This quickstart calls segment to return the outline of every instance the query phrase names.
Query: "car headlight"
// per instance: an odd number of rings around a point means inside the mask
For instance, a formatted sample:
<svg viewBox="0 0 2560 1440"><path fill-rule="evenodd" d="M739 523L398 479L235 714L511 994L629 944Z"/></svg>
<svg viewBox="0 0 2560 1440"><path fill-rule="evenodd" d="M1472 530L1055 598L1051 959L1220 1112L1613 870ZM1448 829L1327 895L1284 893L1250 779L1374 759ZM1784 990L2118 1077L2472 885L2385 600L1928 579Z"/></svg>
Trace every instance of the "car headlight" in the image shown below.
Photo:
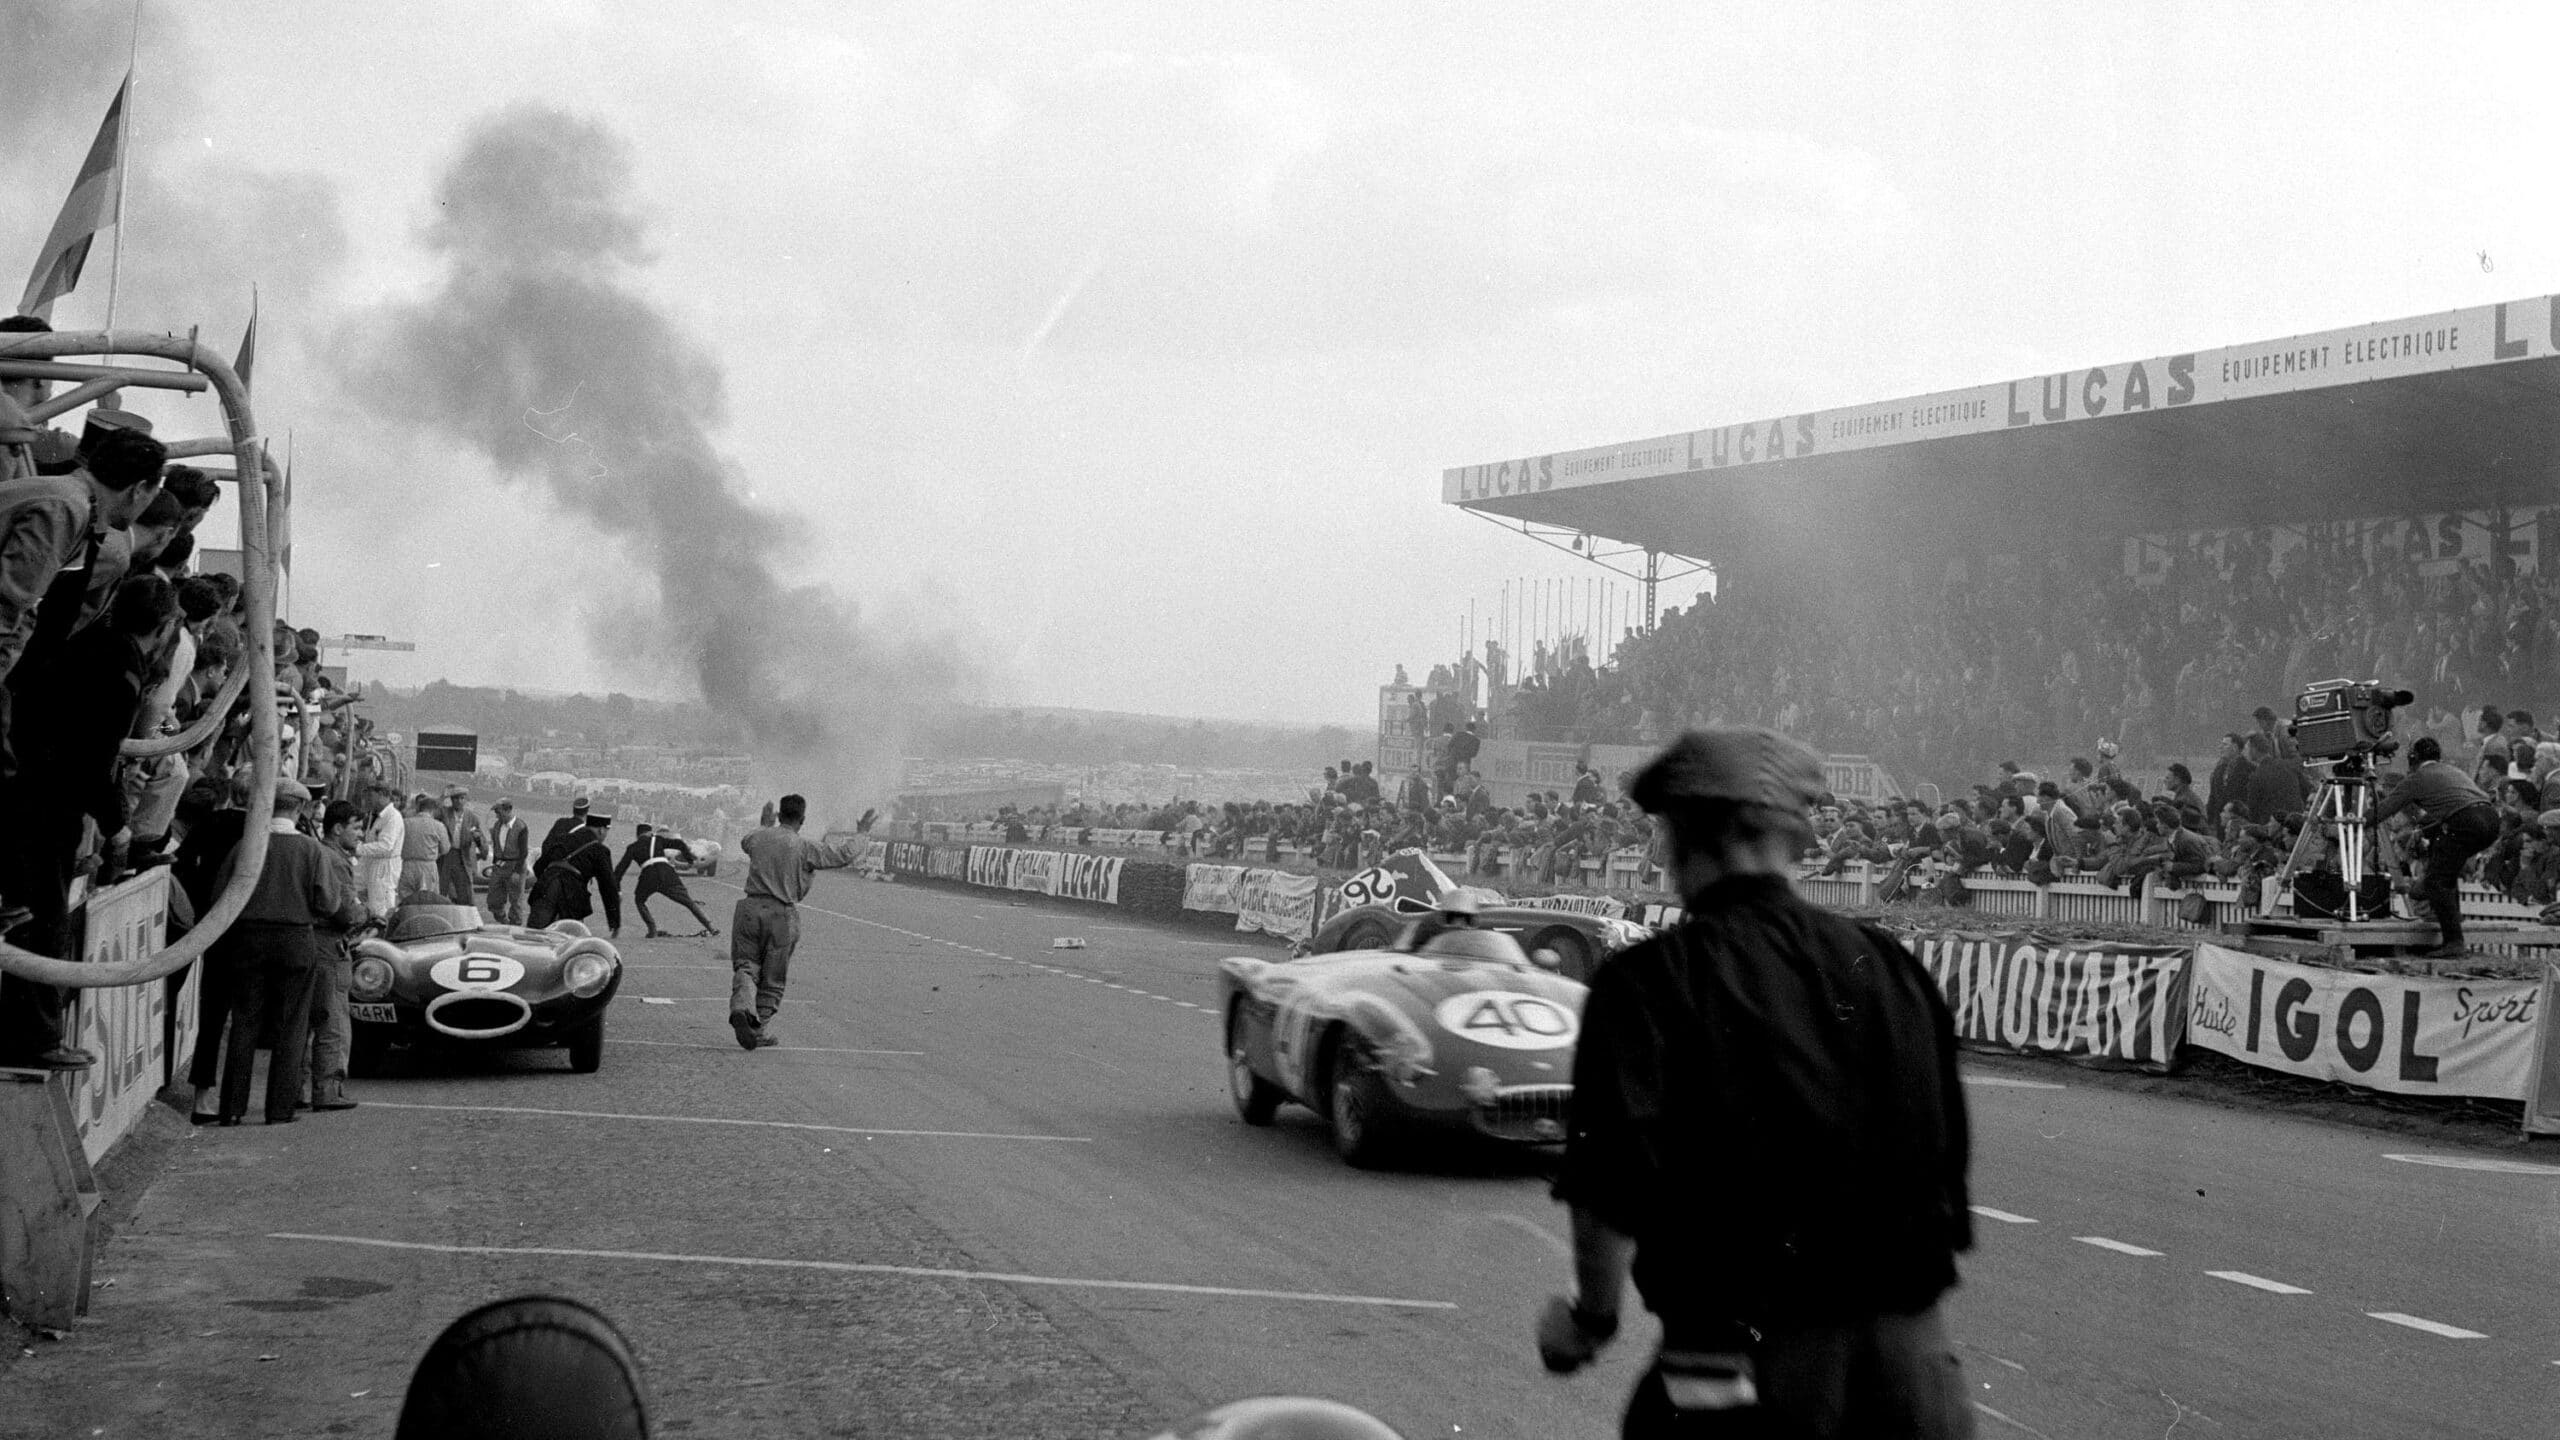
<svg viewBox="0 0 2560 1440"><path fill-rule="evenodd" d="M392 965L379 957L365 956L355 962L350 977L349 992L350 998L362 1001L376 1001L390 995L396 975Z"/></svg>
<svg viewBox="0 0 2560 1440"><path fill-rule="evenodd" d="M600 992L611 979L617 965L611 957L590 951L570 956L565 963L563 973L564 987L574 996L590 997Z"/></svg>
<svg viewBox="0 0 2560 1440"><path fill-rule="evenodd" d="M1461 1092L1472 1102L1479 1105L1489 1104L1497 1098L1500 1088L1500 1079L1495 1072L1485 1066L1474 1066L1467 1070L1460 1083Z"/></svg>

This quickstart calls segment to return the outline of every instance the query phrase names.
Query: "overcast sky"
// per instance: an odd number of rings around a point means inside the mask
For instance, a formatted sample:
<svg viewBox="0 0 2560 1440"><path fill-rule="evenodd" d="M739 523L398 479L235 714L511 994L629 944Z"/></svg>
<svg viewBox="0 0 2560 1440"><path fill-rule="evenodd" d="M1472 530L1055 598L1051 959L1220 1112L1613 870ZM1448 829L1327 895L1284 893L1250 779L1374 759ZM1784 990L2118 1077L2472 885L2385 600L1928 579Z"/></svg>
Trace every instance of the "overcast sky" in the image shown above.
<svg viewBox="0 0 2560 1440"><path fill-rule="evenodd" d="M255 280L266 296L257 395L263 429L293 435L298 472L295 608L304 624L415 639L415 657L358 657L358 676L685 694L688 677L608 638L649 613L655 581L613 542L447 438L398 429L342 377L350 319L431 293L431 194L475 121L524 100L593 120L628 144L649 257L627 277L725 366L732 483L792 521L786 573L836 588L876 624L953 630L984 699L1219 716L1361 722L1394 666L1448 658L1471 602L1489 613L1505 580L1592 572L1438 502L1442 467L2560 290L2551 6L2162 6L883 5L442 0L431 5L147 1L120 323L237 337ZM0 284L19 285L124 66L127 1L51 0L0 11ZM105 246L56 325L95 326L105 307ZM209 430L202 407L162 407L164 430Z"/></svg>

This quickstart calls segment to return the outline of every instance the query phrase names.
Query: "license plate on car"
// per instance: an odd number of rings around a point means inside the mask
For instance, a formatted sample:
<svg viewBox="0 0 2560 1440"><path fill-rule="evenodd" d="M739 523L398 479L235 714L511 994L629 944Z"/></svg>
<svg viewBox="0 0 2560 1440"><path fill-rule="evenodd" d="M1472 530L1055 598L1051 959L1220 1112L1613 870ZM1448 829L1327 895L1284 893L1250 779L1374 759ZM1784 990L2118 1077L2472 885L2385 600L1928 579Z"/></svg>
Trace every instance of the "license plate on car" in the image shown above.
<svg viewBox="0 0 2560 1440"><path fill-rule="evenodd" d="M397 1015L395 1007L389 1004L353 1003L348 1007L353 1020L383 1023L396 1023Z"/></svg>

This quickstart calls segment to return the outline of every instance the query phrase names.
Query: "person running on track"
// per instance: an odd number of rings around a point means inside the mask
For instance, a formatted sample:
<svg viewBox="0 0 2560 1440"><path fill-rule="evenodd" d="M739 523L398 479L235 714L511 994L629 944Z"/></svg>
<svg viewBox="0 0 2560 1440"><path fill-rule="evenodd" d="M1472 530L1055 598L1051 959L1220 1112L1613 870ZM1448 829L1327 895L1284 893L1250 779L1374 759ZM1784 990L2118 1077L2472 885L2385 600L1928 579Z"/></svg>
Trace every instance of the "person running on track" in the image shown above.
<svg viewBox="0 0 2560 1440"><path fill-rule="evenodd" d="M634 901L648 938L657 938L663 933L655 925L646 902L653 896L668 896L691 912L700 927L698 936L716 936L718 932L699 903L690 895L676 869L677 861L689 866L697 861L693 851L681 838L659 832L645 822L636 827L636 839L627 846L613 872L617 886L628 869L637 864L640 873L633 893Z"/></svg>
<svg viewBox="0 0 2560 1440"><path fill-rule="evenodd" d="M773 826L752 832L739 842L748 865L744 891L733 912L732 939L733 988L729 1021L740 1047L751 1050L778 1043L768 1026L783 1000L789 962L800 934L796 908L817 869L849 867L860 854L857 848L806 839L800 832L806 816L806 799L796 794L782 796Z"/></svg>

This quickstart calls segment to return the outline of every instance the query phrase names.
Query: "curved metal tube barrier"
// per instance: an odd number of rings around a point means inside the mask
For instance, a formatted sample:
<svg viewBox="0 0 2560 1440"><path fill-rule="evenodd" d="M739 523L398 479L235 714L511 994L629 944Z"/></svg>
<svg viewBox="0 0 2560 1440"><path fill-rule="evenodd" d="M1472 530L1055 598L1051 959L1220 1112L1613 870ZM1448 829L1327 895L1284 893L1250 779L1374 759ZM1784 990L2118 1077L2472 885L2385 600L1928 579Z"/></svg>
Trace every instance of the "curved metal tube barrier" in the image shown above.
<svg viewBox="0 0 2560 1440"><path fill-rule="evenodd" d="M49 361L68 355L151 356L185 365L210 382L222 402L238 475L247 616L239 686L256 685L256 695L271 694L274 683L275 557L269 514L282 500L278 478L262 461L248 391L226 358L187 336L126 332L0 333L0 360ZM229 882L188 935L153 954L128 961L97 964L46 957L0 942L0 970L37 982L71 988L101 988L145 983L166 977L193 961L238 918L263 868L270 831L263 822L246 825ZM252 704L252 782L248 813L259 822L271 813L280 764L276 705ZM124 367L62 366L52 373L83 380L127 372ZM217 709L214 724L229 712Z"/></svg>

